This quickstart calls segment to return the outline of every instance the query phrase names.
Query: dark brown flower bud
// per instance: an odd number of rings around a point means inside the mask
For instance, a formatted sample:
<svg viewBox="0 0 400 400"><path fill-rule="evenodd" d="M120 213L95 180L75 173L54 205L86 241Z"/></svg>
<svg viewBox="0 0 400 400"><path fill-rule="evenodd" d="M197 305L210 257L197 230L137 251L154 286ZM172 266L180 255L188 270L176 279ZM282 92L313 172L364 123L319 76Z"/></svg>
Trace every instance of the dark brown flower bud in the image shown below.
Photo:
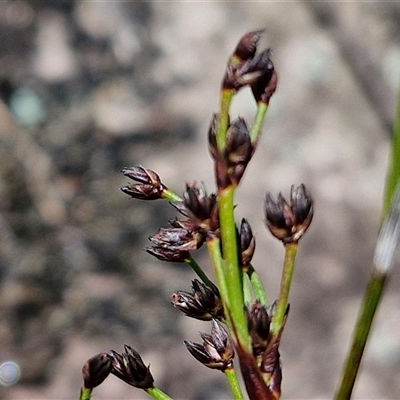
<svg viewBox="0 0 400 400"><path fill-rule="evenodd" d="M272 316L272 309L273 308L261 305L258 301L255 301L247 311L249 330L252 340L253 354L257 357L263 354L267 347L270 336L270 327Z"/></svg>
<svg viewBox="0 0 400 400"><path fill-rule="evenodd" d="M171 296L171 303L188 316L200 320L223 319L223 305L217 288L208 286L195 279L192 283L193 293L189 293L184 291L178 291Z"/></svg>
<svg viewBox="0 0 400 400"><path fill-rule="evenodd" d="M88 360L85 364L82 369L83 378L84 382L84 387L88 389L92 389L100 385L107 377L110 373L112 368L112 364L111 357L106 353L100 353L93 357Z"/></svg>
<svg viewBox="0 0 400 400"><path fill-rule="evenodd" d="M256 48L260 35L256 33L254 37L248 36L247 44L243 46L239 46L227 66L222 85L223 88L237 91L244 86L249 85L255 85L254 89L257 92L264 92L267 85L274 71L274 67L270 58L271 50L267 49L256 55ZM237 56L238 49L241 56ZM259 82L262 82L260 87Z"/></svg>
<svg viewBox="0 0 400 400"><path fill-rule="evenodd" d="M168 189L161 181L159 176L153 171L140 166L133 166L135 167L123 168L121 172L126 176L135 181L140 183L133 183L126 186L120 188L123 192L127 194L133 198L145 200L150 200L161 199L164 191Z"/></svg>
<svg viewBox="0 0 400 400"><path fill-rule="evenodd" d="M158 259L162 261L181 263L186 262L190 257L190 252L186 251L173 250L163 247L156 246L146 247L146 251L150 254L154 256Z"/></svg>
<svg viewBox="0 0 400 400"><path fill-rule="evenodd" d="M204 185L198 185L195 183L188 183L186 186L186 190L183 195L184 201L183 203L188 212L187 214L193 223L204 232L215 232L219 227L218 209L217 202L217 198L215 194L207 195Z"/></svg>
<svg viewBox="0 0 400 400"><path fill-rule="evenodd" d="M212 325L211 335L203 333L199 333L203 340L202 344L184 341L184 343L191 354L200 362L209 368L216 369L223 371L233 367L234 349L228 334L222 324L213 318Z"/></svg>
<svg viewBox="0 0 400 400"><path fill-rule="evenodd" d="M246 33L240 40L234 52L234 56L241 60L245 60L254 57L256 52L258 43L261 37L265 30L258 30Z"/></svg>
<svg viewBox="0 0 400 400"><path fill-rule="evenodd" d="M250 263L255 251L255 238L253 235L250 225L244 217L241 222L240 230L239 235L240 246L241 256L241 263L242 267L247 267Z"/></svg>
<svg viewBox="0 0 400 400"><path fill-rule="evenodd" d="M162 247L170 250L183 251L190 251L198 249L204 242L204 236L199 233L195 231L191 231L183 228L175 228L173 227L169 228L160 228L157 234L148 238L153 243L158 247Z"/></svg>
<svg viewBox="0 0 400 400"><path fill-rule="evenodd" d="M128 384L137 388L146 389L153 387L154 380L149 368L149 366L146 366L139 354L134 349L127 345L124 345L125 353L119 354L113 350L109 353L112 361L112 368L111 373Z"/></svg>
<svg viewBox="0 0 400 400"><path fill-rule="evenodd" d="M251 141L249 131L245 121L243 118L237 118L232 123L227 132L227 145L224 153L227 166L227 172L230 182L238 185L252 156L255 149Z"/></svg>
<svg viewBox="0 0 400 400"><path fill-rule="evenodd" d="M261 103L269 104L270 99L276 90L277 85L278 81L278 76L271 61L272 70L271 68L267 69L265 73L256 81L251 85L253 95L257 103L263 102Z"/></svg>
<svg viewBox="0 0 400 400"><path fill-rule="evenodd" d="M229 165L246 164L248 163L253 152L253 148L250 137L248 128L246 122L243 118L239 117L234 120L230 126L227 132L226 141L226 157Z"/></svg>
<svg viewBox="0 0 400 400"><path fill-rule="evenodd" d="M280 192L276 201L273 199L270 193L267 193L265 205L266 224L272 234L284 243L296 242L302 237L308 228L312 220L313 214L313 202L311 197L307 192L305 187L302 183L298 188L291 187L291 200L289 205Z"/></svg>

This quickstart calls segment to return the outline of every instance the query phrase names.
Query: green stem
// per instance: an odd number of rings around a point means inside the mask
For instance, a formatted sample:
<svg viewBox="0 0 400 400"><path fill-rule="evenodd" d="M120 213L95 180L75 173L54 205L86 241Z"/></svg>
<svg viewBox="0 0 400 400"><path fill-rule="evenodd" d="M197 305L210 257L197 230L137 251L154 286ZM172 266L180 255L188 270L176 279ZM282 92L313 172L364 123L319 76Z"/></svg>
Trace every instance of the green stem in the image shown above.
<svg viewBox="0 0 400 400"><path fill-rule="evenodd" d="M173 399L157 387L152 387L144 390L155 399L158 400L173 400Z"/></svg>
<svg viewBox="0 0 400 400"><path fill-rule="evenodd" d="M244 400L243 394L241 388L236 372L234 368L229 368L224 371L228 381L231 390L235 400Z"/></svg>
<svg viewBox="0 0 400 400"><path fill-rule="evenodd" d="M222 252L225 263L225 268L224 275L228 292L231 317L235 327L234 333L244 348L250 351L251 347L250 339L248 331L248 326L244 308L244 301L242 281L242 273L238 263L238 249L236 227L234 219L234 197L235 187L231 185L226 188L219 191L218 199L219 203L220 228L221 232Z"/></svg>
<svg viewBox="0 0 400 400"><path fill-rule="evenodd" d="M162 192L162 198L163 198L170 201L171 202L182 202L183 200L180 196L171 190L169 189L167 189Z"/></svg>
<svg viewBox="0 0 400 400"><path fill-rule="evenodd" d="M218 150L222 153L226 146L226 134L229 127L229 110L235 91L231 89L222 89L221 98L219 118L218 124L218 128L216 136Z"/></svg>
<svg viewBox="0 0 400 400"><path fill-rule="evenodd" d="M374 267L371 272L369 280L353 336L351 347L344 365L343 373L335 400L345 400L350 399L357 376L365 347L370 332L374 317L385 289L393 264L393 257L399 242L398 231L399 220L400 184L400 87L399 89L395 123L392 143L391 158L389 164L384 197L382 217L383 223L375 251L374 260Z"/></svg>
<svg viewBox="0 0 400 400"><path fill-rule="evenodd" d="M229 312L229 301L228 290L225 279L224 272L224 268L223 261L220 249L220 239L216 238L209 238L207 241L207 245L211 260L212 260L214 271L216 277L219 290L226 314L230 313Z"/></svg>
<svg viewBox="0 0 400 400"><path fill-rule="evenodd" d="M253 267L252 265L249 265L247 272L257 301L259 301L260 304L264 306L268 306L269 305L269 301L265 290L264 285L260 277Z"/></svg>
<svg viewBox="0 0 400 400"><path fill-rule="evenodd" d="M267 104L263 102L259 102L257 105L257 110L255 119L254 124L251 130L250 135L251 141L254 142L256 141L261 133L262 128L264 124L265 119L268 109L268 104Z"/></svg>
<svg viewBox="0 0 400 400"><path fill-rule="evenodd" d="M356 326L350 351L344 368L340 387L335 397L336 400L346 400L350 399L358 372L361 360L374 317L376 311L382 296L385 286L386 276L381 274L375 269L371 272L371 275L364 298L362 307Z"/></svg>
<svg viewBox="0 0 400 400"><path fill-rule="evenodd" d="M91 398L92 388L88 388L82 387L80 394L80 400L90 400Z"/></svg>
<svg viewBox="0 0 400 400"><path fill-rule="evenodd" d="M384 201L383 214L384 218L388 213L398 184L400 180L400 87L398 93L398 98L395 123L394 127L392 144L391 157L389 164L387 179L386 184Z"/></svg>
<svg viewBox="0 0 400 400"><path fill-rule="evenodd" d="M201 267L194 258L190 255L191 256L184 261L189 265L202 281L204 283L210 287L215 287L214 283L211 281Z"/></svg>
<svg viewBox="0 0 400 400"><path fill-rule="evenodd" d="M288 305L290 289L294 270L298 247L298 242L293 242L285 245L285 257L283 269L282 274L280 291L277 306L272 322L272 333L274 337L278 336L284 324Z"/></svg>

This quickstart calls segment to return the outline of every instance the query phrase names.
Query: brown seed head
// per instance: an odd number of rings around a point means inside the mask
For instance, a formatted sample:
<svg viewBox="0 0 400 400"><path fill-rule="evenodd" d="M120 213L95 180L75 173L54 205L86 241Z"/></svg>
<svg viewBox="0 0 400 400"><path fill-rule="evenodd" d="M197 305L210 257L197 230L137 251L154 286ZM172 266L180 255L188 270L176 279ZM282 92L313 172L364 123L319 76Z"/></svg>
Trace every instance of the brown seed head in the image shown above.
<svg viewBox="0 0 400 400"><path fill-rule="evenodd" d="M208 195L203 184L198 185L194 182L186 184L186 190L183 195L184 200L183 203L187 211L187 215L199 230L200 232L209 233L214 233L219 227L219 220L218 213L217 198L215 194Z"/></svg>
<svg viewBox="0 0 400 400"><path fill-rule="evenodd" d="M197 232L198 231L193 231L183 228L167 227L169 228L160 228L157 234L153 236L149 237L149 240L155 244L155 246L164 248L175 251L190 251L198 249L204 242L204 236Z"/></svg>
<svg viewBox="0 0 400 400"><path fill-rule="evenodd" d="M313 202L311 197L306 190L305 185L301 184L297 189L292 184L289 204L280 193L275 201L269 192L267 194L265 204L265 208L266 224L272 234L284 243L289 243L298 241L304 234L310 225L313 217Z"/></svg>
<svg viewBox="0 0 400 400"><path fill-rule="evenodd" d="M146 389L153 387L154 380L149 368L149 366L145 366L141 357L134 349L127 345L124 345L125 351L124 353L120 354L112 350L109 355L110 355L112 362L112 368L111 373L128 384L137 388Z"/></svg>
<svg viewBox="0 0 400 400"><path fill-rule="evenodd" d="M258 54L256 53L257 45L261 35L262 31L254 31L244 36L239 43L234 53L227 66L222 85L224 89L237 91L241 88L248 85L251 86L257 102L266 100L268 97L268 101L275 89L272 90L272 86L266 89L271 79L274 70L274 66L270 58L271 50L267 49ZM269 96L261 95L265 92L269 92ZM275 88L276 86L276 78L275 80Z"/></svg>
<svg viewBox="0 0 400 400"><path fill-rule="evenodd" d="M93 357L88 360L85 364L82 369L82 373L84 382L84 388L91 389L100 385L107 377L111 373L112 364L111 357L106 353L100 353Z"/></svg>
<svg viewBox="0 0 400 400"><path fill-rule="evenodd" d="M200 320L223 319L223 310L222 301L220 297L218 289L215 286L211 287L195 279L192 283L193 292L189 293L185 291L178 291L171 296L171 303L188 316Z"/></svg>
<svg viewBox="0 0 400 400"><path fill-rule="evenodd" d="M259 64L263 71L260 77L250 85L255 99L257 103L262 102L268 105L271 97L275 91L277 86L278 77L273 63L270 58L271 53L270 48L260 54Z"/></svg>
<svg viewBox="0 0 400 400"><path fill-rule="evenodd" d="M202 344L184 341L184 343L189 351L196 359L209 368L216 369L224 371L228 368L232 368L233 364L234 352L233 346L227 332L221 323L213 318L212 325L211 335L203 333L199 333L203 340Z"/></svg>
<svg viewBox="0 0 400 400"><path fill-rule="evenodd" d="M150 200L161 199L164 191L168 189L161 181L159 176L153 171L140 166L133 166L135 167L123 168L121 172L126 176L135 181L140 183L131 183L126 186L120 188L123 192L127 194L133 198L145 200Z"/></svg>

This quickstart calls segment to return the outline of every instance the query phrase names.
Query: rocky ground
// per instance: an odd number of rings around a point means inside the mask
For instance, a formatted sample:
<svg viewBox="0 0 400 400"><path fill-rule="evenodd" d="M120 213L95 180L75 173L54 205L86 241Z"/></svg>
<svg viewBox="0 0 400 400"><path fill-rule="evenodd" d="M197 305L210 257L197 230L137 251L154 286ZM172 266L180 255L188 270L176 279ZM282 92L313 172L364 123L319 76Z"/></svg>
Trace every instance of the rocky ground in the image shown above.
<svg viewBox="0 0 400 400"><path fill-rule="evenodd" d="M331 399L368 276L379 225L382 196L399 73L400 3L130 2L14 1L0 3L0 282L0 362L13 361L20 365L21 377L16 386L0 387L1 399L77 399L83 363L94 354L112 349L122 352L124 342L136 348L151 367L158 385L176 399L224 399L229 396L223 376L197 364L182 345L184 339L197 341L199 331L208 331L208 325L185 318L169 304L169 295L177 289L188 290L194 274L186 268L159 262L143 251L151 234L176 214L166 203L133 201L117 189L128 182L119 171L122 167L141 164L157 171L171 188L182 193L186 181L202 181L213 192L213 174L205 138L211 114L217 110L220 83L225 63L239 38L249 30L267 28L262 45L271 47L279 79L262 140L237 196L237 215L249 219L258 242L254 264L266 282L271 298L276 297L283 252L281 245L270 237L262 222L265 191L288 194L291 184L306 183L316 202L315 220L301 247L291 301L291 312L281 347L284 370L283 392L286 399ZM400 365L400 273L396 270L380 310L355 392L355 399L392 399L400 397L399 369ZM95 391L95 399L141 399L144 394L111 377ZM252 120L255 108L250 93L243 91L235 101L233 112ZM204 252L198 258L211 270Z"/></svg>

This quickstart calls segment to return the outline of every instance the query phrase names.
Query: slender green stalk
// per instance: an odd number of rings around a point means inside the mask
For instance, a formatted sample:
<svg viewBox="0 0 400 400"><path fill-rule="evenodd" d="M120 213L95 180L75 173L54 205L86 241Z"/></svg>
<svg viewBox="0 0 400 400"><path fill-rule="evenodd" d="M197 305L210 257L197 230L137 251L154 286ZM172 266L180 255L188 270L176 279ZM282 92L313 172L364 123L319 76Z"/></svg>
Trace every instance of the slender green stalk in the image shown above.
<svg viewBox="0 0 400 400"><path fill-rule="evenodd" d="M171 202L182 202L183 200L180 196L171 190L169 189L167 189L162 192L162 198L163 198L170 201Z"/></svg>
<svg viewBox="0 0 400 400"><path fill-rule="evenodd" d="M350 399L359 368L361 360L374 317L376 311L381 299L385 286L386 276L381 274L375 269L374 269L371 274L364 298L360 315L357 322L351 348L344 368L340 387L335 397L336 400L346 400Z"/></svg>
<svg viewBox="0 0 400 400"><path fill-rule="evenodd" d="M290 289L294 271L298 247L298 242L293 242L285 245L285 258L282 273L280 292L279 294L277 306L272 322L272 334L276 337L280 332L284 324L286 315L289 298Z"/></svg>
<svg viewBox="0 0 400 400"><path fill-rule="evenodd" d="M228 290L225 279L224 272L224 266L222 257L220 249L220 240L216 237L207 240L207 245L211 260L212 260L214 271L217 281L219 290L224 306L225 311L228 313L229 311L229 301Z"/></svg>
<svg viewBox="0 0 400 400"><path fill-rule="evenodd" d="M201 267L197 262L191 255L189 258L185 259L185 262L189 265L202 281L202 282L211 287L215 286L211 280L208 277Z"/></svg>
<svg viewBox="0 0 400 400"><path fill-rule="evenodd" d="M377 245L375 250L374 263L374 267L371 272L358 319L356 324L351 346L344 365L344 368L339 387L335 399L338 400L346 400L350 399L354 386L365 347L377 309L384 292L393 264L393 256L399 241L398 234L399 233L400 213L399 207L400 199L400 88L398 94L398 99L392 146L391 159L389 164L385 192L384 197L382 217L383 223Z"/></svg>
<svg viewBox="0 0 400 400"><path fill-rule="evenodd" d="M173 400L173 399L157 387L152 387L144 390L152 397L157 400Z"/></svg>
<svg viewBox="0 0 400 400"><path fill-rule="evenodd" d="M256 141L260 135L265 119L268 109L268 104L267 104L263 102L259 102L257 106L257 110L255 119L254 124L250 132L250 137L252 142Z"/></svg>
<svg viewBox="0 0 400 400"><path fill-rule="evenodd" d="M251 264L248 268L247 272L257 301L259 301L261 305L265 306L269 306L269 301L265 290L264 285L260 277Z"/></svg>
<svg viewBox="0 0 400 400"><path fill-rule="evenodd" d="M84 386L81 390L80 395L80 400L90 400L91 398L92 389L90 388L84 388Z"/></svg>
<svg viewBox="0 0 400 400"><path fill-rule="evenodd" d="M218 198L219 202L219 211L221 235L223 257L225 262L225 268L224 275L227 286L231 317L234 322L237 338L245 349L250 350L251 346L246 315L244 309L244 301L242 283L242 277L241 270L238 263L238 249L236 229L234 218L234 197L235 187L231 185L221 191L220 189Z"/></svg>
<svg viewBox="0 0 400 400"><path fill-rule="evenodd" d="M229 368L224 371L228 381L231 390L235 400L244 400L243 394L241 388L236 372L234 368Z"/></svg>

